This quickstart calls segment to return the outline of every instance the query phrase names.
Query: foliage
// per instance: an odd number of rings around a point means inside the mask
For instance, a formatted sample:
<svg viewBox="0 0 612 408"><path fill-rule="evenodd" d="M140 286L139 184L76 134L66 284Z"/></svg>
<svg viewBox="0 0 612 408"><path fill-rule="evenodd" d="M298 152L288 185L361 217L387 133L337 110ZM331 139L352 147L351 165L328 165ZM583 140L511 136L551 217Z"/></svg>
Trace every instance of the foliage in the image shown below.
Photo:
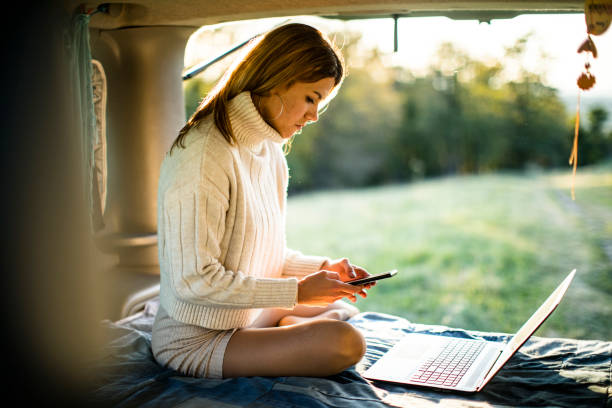
<svg viewBox="0 0 612 408"><path fill-rule="evenodd" d="M595 106L588 113L588 121L589 125L587 129L582 128L579 137L579 163L594 163L602 161L608 157L612 156L612 132L605 132L604 125L608 118L608 112L602 107Z"/></svg>
<svg viewBox="0 0 612 408"><path fill-rule="evenodd" d="M472 60L449 44L444 44L441 50L449 60L437 67L431 75L403 85L404 109L403 121L396 139L396 149L404 177L410 171L432 175L464 173L478 173L501 169L515 169L534 164L543 167L559 166L566 155L569 132L565 109L555 90L544 86L536 75L523 72L519 78L506 82L501 82L504 76L504 69L500 64L489 65ZM451 70L450 76L443 73L448 70L449 61L457 61L460 65ZM401 166L401 162L410 164Z"/></svg>

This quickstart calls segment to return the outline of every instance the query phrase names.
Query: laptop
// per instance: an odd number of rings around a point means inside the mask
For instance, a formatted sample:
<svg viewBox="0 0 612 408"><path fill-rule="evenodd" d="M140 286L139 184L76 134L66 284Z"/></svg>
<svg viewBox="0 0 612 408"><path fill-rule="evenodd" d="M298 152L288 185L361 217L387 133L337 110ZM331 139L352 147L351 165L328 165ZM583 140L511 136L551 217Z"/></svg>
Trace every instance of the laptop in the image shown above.
<svg viewBox="0 0 612 408"><path fill-rule="evenodd" d="M576 273L575 268L507 343L486 341L481 339L472 339L458 338L429 334L411 333L407 334L365 372L363 377L373 380L379 380L449 390L468 392L478 392L491 380L503 366L532 335L556 308L564 295Z"/></svg>

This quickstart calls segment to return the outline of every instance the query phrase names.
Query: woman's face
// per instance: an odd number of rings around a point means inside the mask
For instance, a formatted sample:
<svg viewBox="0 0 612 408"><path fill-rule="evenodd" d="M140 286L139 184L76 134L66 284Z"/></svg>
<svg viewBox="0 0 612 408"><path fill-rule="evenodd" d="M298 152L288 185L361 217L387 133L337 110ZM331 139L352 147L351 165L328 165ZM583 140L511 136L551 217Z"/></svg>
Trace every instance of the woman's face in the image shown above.
<svg viewBox="0 0 612 408"><path fill-rule="evenodd" d="M318 111L320 102L328 96L334 85L334 79L330 77L311 83L297 82L289 87L278 87L272 90L270 96L261 97L259 105L261 113L264 118L282 137L287 139L300 130L308 123L317 121L318 117Z"/></svg>

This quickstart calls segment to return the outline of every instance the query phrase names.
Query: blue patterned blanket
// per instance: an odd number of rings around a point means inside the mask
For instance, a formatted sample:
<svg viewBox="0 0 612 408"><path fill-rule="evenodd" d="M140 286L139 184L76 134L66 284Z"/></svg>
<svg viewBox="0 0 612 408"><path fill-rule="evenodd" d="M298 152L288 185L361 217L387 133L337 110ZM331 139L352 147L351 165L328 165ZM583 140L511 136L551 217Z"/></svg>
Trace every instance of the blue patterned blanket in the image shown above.
<svg viewBox="0 0 612 408"><path fill-rule="evenodd" d="M120 323L102 322L109 339L103 356L97 365L97 377L92 395L96 403L117 407L218 407L222 408L297 407L454 407L511 407L530 406L563 407L612 407L611 373L612 369L612 342L532 337L481 392L472 394L441 392L405 385L366 380L360 375L407 332L435 333L446 336L465 337L480 337L492 341L507 341L508 335L500 333L478 332L439 326L415 324L396 316L377 313L361 313L349 321L367 337L367 351L363 359L355 366L337 375L323 378L297 377L256 377L215 380L185 377L172 370L159 366L153 358L150 347L151 329L156 307L148 305L143 313Z"/></svg>

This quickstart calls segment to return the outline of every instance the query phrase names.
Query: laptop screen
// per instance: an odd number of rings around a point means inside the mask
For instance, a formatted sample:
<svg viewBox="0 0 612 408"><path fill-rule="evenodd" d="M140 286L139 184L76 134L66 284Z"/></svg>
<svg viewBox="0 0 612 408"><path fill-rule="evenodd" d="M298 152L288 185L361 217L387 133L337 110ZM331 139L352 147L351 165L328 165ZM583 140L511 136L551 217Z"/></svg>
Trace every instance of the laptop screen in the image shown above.
<svg viewBox="0 0 612 408"><path fill-rule="evenodd" d="M571 282L575 274L576 270L574 269L557 288L518 331L507 344L502 353L493 366L480 387L481 388L487 383L530 337L548 317L555 309L560 302Z"/></svg>

